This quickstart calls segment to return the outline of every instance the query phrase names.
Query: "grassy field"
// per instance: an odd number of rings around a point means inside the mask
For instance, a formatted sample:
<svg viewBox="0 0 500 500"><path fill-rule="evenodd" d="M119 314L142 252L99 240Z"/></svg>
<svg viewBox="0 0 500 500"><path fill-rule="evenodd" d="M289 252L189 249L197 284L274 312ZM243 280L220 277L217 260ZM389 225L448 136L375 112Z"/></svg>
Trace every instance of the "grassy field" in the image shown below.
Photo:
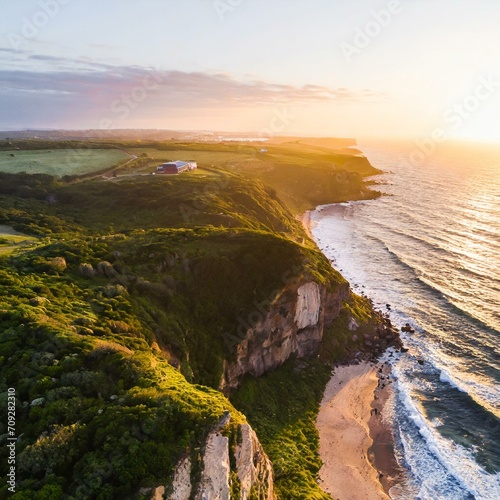
<svg viewBox="0 0 500 500"><path fill-rule="evenodd" d="M210 166L225 167L235 165L252 155L254 151L238 150L235 146L234 150L227 151L210 148L206 150L199 149L204 146L199 144L185 145L189 147L183 147L177 144L172 146L172 149L160 149L152 147L147 147L127 148L128 153L138 156L146 153L150 161L135 170L141 171L154 171L158 165L164 162L177 160L192 161L196 161L199 167L212 167Z"/></svg>
<svg viewBox="0 0 500 500"><path fill-rule="evenodd" d="M267 144L233 143L181 143L177 142L171 143L163 143L160 147L142 146L125 148L129 153L138 156L145 153L151 158L159 162L181 159L186 160L193 160L205 166L236 167L240 165L244 168L248 166L248 161L252 160L257 164L265 164L275 159L281 162L287 161L307 166L311 161L322 161L326 159L341 164L350 158L356 156L359 150L336 147L327 142L310 143L305 140L299 141L285 141ZM267 153L260 153L261 148L265 148Z"/></svg>
<svg viewBox="0 0 500 500"><path fill-rule="evenodd" d="M137 156L146 155L151 159L136 171L142 172L151 171L157 163L173 159L196 160L200 167L216 167L262 181L275 190L276 194L297 214L321 204L344 201L350 199L364 199L377 196L377 193L368 191L363 185L362 178L379 173L357 149L346 147L352 145L348 140L297 138L276 139L272 142L264 144L265 152L261 152L263 144L229 143L184 143L176 142L138 147L126 148L129 153Z"/></svg>
<svg viewBox="0 0 500 500"><path fill-rule="evenodd" d="M105 169L127 159L128 155L123 151L116 149L71 149L67 150L24 150L0 151L0 171L10 173L26 172L31 174L36 173L43 173L55 176L74 175L80 175Z"/></svg>
<svg viewBox="0 0 500 500"><path fill-rule="evenodd" d="M10 226L0 225L0 255L5 255L10 253L21 246L24 246L36 241L36 238L16 231L11 228Z"/></svg>

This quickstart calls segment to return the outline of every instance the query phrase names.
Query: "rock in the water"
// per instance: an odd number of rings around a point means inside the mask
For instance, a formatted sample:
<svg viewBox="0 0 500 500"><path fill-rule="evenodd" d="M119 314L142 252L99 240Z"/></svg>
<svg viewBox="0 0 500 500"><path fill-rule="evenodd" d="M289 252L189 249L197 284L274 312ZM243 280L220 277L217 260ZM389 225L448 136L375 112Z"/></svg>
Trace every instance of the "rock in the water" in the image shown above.
<svg viewBox="0 0 500 500"><path fill-rule="evenodd" d="M414 333L414 330L409 323L406 323L401 329L402 332L413 333Z"/></svg>

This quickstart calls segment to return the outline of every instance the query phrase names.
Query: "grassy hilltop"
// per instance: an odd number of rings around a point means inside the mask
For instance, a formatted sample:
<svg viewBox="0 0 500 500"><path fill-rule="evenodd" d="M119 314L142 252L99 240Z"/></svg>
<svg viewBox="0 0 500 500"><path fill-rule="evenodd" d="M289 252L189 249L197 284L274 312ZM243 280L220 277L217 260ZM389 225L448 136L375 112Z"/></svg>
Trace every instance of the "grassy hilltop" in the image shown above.
<svg viewBox="0 0 500 500"><path fill-rule="evenodd" d="M118 149L138 158L87 178L23 173L0 173L0 224L32 237L24 247L8 242L8 251L0 252L0 384L3 399L9 386L16 389L18 488L13 498L133 498L141 486L168 485L175 465L182 456L189 455L195 465L192 480L199 478L200 450L205 437L227 410L233 418L225 431L233 443L238 439L236 425L249 419L275 466L277 498L329 498L315 485L319 464L314 418L321 393L330 371L328 363L345 356L350 340L343 312L327 336L322 361L292 361L259 379L249 379L228 399L218 391L224 360L234 357L234 346L227 342L227 333L283 283L283 276L292 271L297 278L307 276L334 289L344 281L305 233L295 215L320 203L377 196L364 185L362 177L377 173L356 150L345 150L350 143L290 138L273 139L262 154L256 145L130 141L9 141L4 150L53 150L61 148ZM150 175L158 162L179 158L199 161L199 170L175 176ZM377 320L368 303L354 297L345 307L367 324ZM238 480L233 478L233 496L237 498ZM0 421L4 440L6 415Z"/></svg>

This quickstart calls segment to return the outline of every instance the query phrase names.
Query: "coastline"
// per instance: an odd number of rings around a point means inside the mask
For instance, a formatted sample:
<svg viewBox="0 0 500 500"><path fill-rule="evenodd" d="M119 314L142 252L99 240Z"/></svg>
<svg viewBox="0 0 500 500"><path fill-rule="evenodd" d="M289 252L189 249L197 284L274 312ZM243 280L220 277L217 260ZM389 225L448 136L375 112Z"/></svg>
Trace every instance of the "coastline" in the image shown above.
<svg viewBox="0 0 500 500"><path fill-rule="evenodd" d="M391 421L387 416L386 405L393 393L390 364L386 361L365 361L358 364L337 366L325 389L317 417L316 424L319 435L319 453L323 464L319 474L319 485L323 490L339 500L352 500L356 498L371 500L386 500L391 498L390 493L391 487L395 493L404 482L404 472L397 463ZM307 234L313 241L311 211L307 211L299 218ZM356 484L357 497L353 497L353 484Z"/></svg>
<svg viewBox="0 0 500 500"><path fill-rule="evenodd" d="M357 498L371 500L389 500L388 489L401 479L394 456L390 423L381 418L380 412L384 412L384 405L390 394L388 385L379 389L378 366L366 361L356 365L346 365L337 367L325 390L316 423L320 439L320 456L324 464L319 473L319 481L322 489L340 500L350 500ZM353 485L356 485L357 496L353 498ZM376 391L379 399L374 399ZM375 416L373 408L378 408Z"/></svg>
<svg viewBox="0 0 500 500"><path fill-rule="evenodd" d="M368 423L370 431L369 433L372 443L368 450L369 459L372 465L378 471L378 479L385 492L391 497L390 492L404 491L405 471L398 464L395 453L395 444L392 429L393 424L388 416L388 403L393 396L392 380L391 373L391 366L387 361L381 362L376 365L378 382L373 395L373 399L371 403L370 418Z"/></svg>

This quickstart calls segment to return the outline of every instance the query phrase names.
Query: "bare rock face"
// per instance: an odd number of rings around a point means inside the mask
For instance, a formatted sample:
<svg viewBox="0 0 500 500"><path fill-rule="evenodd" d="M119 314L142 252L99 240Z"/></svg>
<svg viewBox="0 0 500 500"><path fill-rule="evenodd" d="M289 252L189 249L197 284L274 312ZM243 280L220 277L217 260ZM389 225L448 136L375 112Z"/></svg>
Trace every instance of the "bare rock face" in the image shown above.
<svg viewBox="0 0 500 500"><path fill-rule="evenodd" d="M224 391L237 387L243 375L250 374L257 377L280 366L293 354L302 359L317 354L323 335L324 328L329 326L338 315L343 301L349 296L349 284L340 285L335 291L328 290L326 286L311 281L287 284L276 296L273 301L257 307L255 313L251 313L246 321L240 320L233 335L228 335L231 348L235 350L234 360L226 361L224 367L224 375L219 388Z"/></svg>
<svg viewBox="0 0 500 500"><path fill-rule="evenodd" d="M213 432L208 435L203 462L203 471L196 498L202 500L230 500L230 488L229 483L230 471L229 448L229 439L218 432Z"/></svg>
<svg viewBox="0 0 500 500"><path fill-rule="evenodd" d="M235 454L238 478L241 484L241 500L248 500L252 486L257 494L258 498L269 500L274 499L273 482L273 471L271 463L264 451L253 429L247 424L240 425L241 435L241 443L238 444Z"/></svg>
<svg viewBox="0 0 500 500"><path fill-rule="evenodd" d="M321 302L319 287L315 282L309 282L299 287L297 291L297 298L294 321L299 330L317 325L320 316Z"/></svg>
<svg viewBox="0 0 500 500"><path fill-rule="evenodd" d="M155 489L151 498L151 500L163 500L165 492L165 488L164 486L160 486Z"/></svg>
<svg viewBox="0 0 500 500"><path fill-rule="evenodd" d="M230 500L231 463L229 445L229 439L222 434L220 426L208 434L204 447L202 471L200 481L196 487L191 482L191 473L192 465L189 457L182 458L178 463L175 469L172 485L167 492L165 486L161 485L157 487L140 489L139 494L154 500L166 497L170 500L188 500L192 498L199 500ZM274 500L274 480L272 464L263 449L253 429L247 424L239 424L241 437L235 450L233 466L240 482L240 495L239 500L249 500L251 491L257 493L259 499L268 500Z"/></svg>
<svg viewBox="0 0 500 500"><path fill-rule="evenodd" d="M189 458L185 458L180 460L175 469L173 483L172 488L172 492L168 498L171 500L189 500L191 495L192 487L190 475L191 471L191 462Z"/></svg>
<svg viewBox="0 0 500 500"><path fill-rule="evenodd" d="M355 319L352 317L349 318L348 329L351 331L355 331L359 329L359 326Z"/></svg>

